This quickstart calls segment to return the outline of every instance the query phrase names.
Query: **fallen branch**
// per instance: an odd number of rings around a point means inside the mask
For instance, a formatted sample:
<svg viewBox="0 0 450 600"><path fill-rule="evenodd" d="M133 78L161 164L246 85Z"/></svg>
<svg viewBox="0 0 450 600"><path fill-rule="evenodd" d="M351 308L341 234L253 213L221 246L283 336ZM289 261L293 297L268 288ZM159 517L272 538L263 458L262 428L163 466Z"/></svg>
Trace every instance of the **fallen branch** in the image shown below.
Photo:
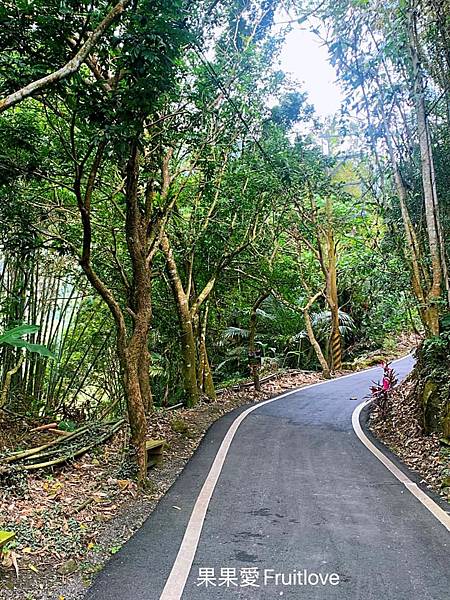
<svg viewBox="0 0 450 600"><path fill-rule="evenodd" d="M183 404L182 402L165 408L166 411L170 411L175 410L184 406L184 402Z"/></svg>
<svg viewBox="0 0 450 600"><path fill-rule="evenodd" d="M124 422L123 418L112 428L102 436L94 441L94 442L75 451L52 460L40 463L29 465L24 466L23 469L28 471L30 470L34 470L51 466L55 466L61 464L77 457L87 452L91 449L102 443L112 436L112 435L118 431Z"/></svg>
<svg viewBox="0 0 450 600"><path fill-rule="evenodd" d="M87 498L77 506L70 512L68 516L72 517L80 512L90 504L94 501L94 496L91 496Z"/></svg>
<svg viewBox="0 0 450 600"><path fill-rule="evenodd" d="M66 437L71 435L71 432L69 432L55 428L49 428L48 431L50 433L56 434L57 435Z"/></svg>
<svg viewBox="0 0 450 600"><path fill-rule="evenodd" d="M78 437L88 429L89 429L89 425L86 425L75 431L68 436L51 441L38 447L32 448L24 451L20 451L14 452L5 457L6 458L1 459L0 463L10 463L31 456L40 452L50 447L66 442L69 438L72 440Z"/></svg>
<svg viewBox="0 0 450 600"><path fill-rule="evenodd" d="M51 422L53 423L44 424L34 428L30 430L30 432L34 432L43 431L48 429L52 429L57 427L57 423L55 422Z"/></svg>

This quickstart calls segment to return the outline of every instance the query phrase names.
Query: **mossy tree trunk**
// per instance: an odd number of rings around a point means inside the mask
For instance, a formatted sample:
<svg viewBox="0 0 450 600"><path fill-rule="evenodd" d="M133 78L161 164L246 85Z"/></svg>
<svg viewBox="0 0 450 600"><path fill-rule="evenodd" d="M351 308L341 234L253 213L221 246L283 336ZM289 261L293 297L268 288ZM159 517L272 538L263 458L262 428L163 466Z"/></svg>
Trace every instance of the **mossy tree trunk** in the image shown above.
<svg viewBox="0 0 450 600"><path fill-rule="evenodd" d="M93 267L91 258L93 233L92 216L92 198L107 144L106 140L100 140L86 179L81 168L77 167L74 185L83 231L82 247L80 264L88 280L107 305L115 321L117 333L117 351L121 367L123 388L125 393L131 434L131 442L136 454L138 469L138 483L142 485L147 477L145 440L147 427L146 412L152 407L152 399L149 375L149 360L148 341L152 315L151 290L151 266L163 233L167 214L171 209L175 200L166 203L165 214L153 215L153 197L151 193L147 194L143 206L140 200L139 180L140 170L140 154L137 139L130 141L125 183L125 227L126 247L131 266L131 276L127 275L117 256L118 271L126 292L127 302L119 300ZM161 186L163 198L168 199L170 186L169 162L172 154L169 150L162 159ZM86 180L84 191L81 183Z"/></svg>
<svg viewBox="0 0 450 600"><path fill-rule="evenodd" d="M324 269L326 276L326 300L330 310L331 316L331 330L329 343L330 349L330 366L333 371L338 370L342 368L342 338L340 330L338 290L337 281L337 256L333 225L333 218L332 197L328 196L326 202L327 227L326 234L326 264Z"/></svg>
<svg viewBox="0 0 450 600"><path fill-rule="evenodd" d="M216 394L206 343L206 336L208 320L209 304L207 301L201 319L198 319L198 332L197 336L198 340L199 355L198 376L198 380L202 392L212 401L216 400Z"/></svg>
<svg viewBox="0 0 450 600"><path fill-rule="evenodd" d="M324 378L329 379L331 374L329 365L315 336L309 312L310 308L314 303L324 292L320 291L310 298L305 306L302 310L305 321L305 325L308 337L321 367Z"/></svg>
<svg viewBox="0 0 450 600"><path fill-rule="evenodd" d="M182 353L182 366L183 382L186 398L186 402L187 406L194 406L198 402L200 395L197 377L197 357L193 323L193 316L189 304L189 299L184 289L168 236L164 235L161 241L161 248L166 259L169 280L175 302L180 328L180 341Z"/></svg>

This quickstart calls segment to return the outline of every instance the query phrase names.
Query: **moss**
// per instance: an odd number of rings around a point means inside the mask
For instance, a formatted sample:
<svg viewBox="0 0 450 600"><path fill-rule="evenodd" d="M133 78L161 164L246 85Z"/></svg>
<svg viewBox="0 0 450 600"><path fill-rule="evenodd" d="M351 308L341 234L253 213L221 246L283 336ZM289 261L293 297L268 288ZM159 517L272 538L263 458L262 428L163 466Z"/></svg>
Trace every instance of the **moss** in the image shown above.
<svg viewBox="0 0 450 600"><path fill-rule="evenodd" d="M351 368L354 369L363 369L379 365L387 360L386 355L382 354L372 354L374 355L364 357L364 356L356 359L353 362Z"/></svg>
<svg viewBox="0 0 450 600"><path fill-rule="evenodd" d="M198 437L198 433L195 428L196 427L181 419L174 419L171 423L171 427L173 431L189 439L195 439Z"/></svg>
<svg viewBox="0 0 450 600"><path fill-rule="evenodd" d="M174 432L177 433L184 435L187 435L189 431L189 426L187 422L182 419L178 418L177 419L173 419L171 422L171 427Z"/></svg>
<svg viewBox="0 0 450 600"><path fill-rule="evenodd" d="M423 389L422 396L422 402L424 406L425 407L426 407L430 398L437 388L437 386L434 382L430 381L426 381Z"/></svg>
<svg viewBox="0 0 450 600"><path fill-rule="evenodd" d="M424 341L417 352L417 361L413 376L417 383L417 392L423 411L423 425L426 433L437 432L445 437L450 437L450 381L449 377L450 369L450 335L446 331L439 336L435 336Z"/></svg>
<svg viewBox="0 0 450 600"><path fill-rule="evenodd" d="M441 485L443 487L450 487L450 476L447 476L443 478Z"/></svg>
<svg viewBox="0 0 450 600"><path fill-rule="evenodd" d="M445 406L446 412L442 419L442 432L445 438L450 438L450 401L447 401Z"/></svg>

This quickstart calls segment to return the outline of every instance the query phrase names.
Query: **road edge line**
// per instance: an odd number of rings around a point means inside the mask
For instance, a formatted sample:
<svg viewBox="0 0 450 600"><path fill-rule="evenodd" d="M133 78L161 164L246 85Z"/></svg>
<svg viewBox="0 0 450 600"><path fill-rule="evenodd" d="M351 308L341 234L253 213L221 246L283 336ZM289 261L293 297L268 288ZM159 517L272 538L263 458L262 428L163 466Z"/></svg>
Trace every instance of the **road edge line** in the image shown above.
<svg viewBox="0 0 450 600"><path fill-rule="evenodd" d="M378 448L372 443L365 433L360 422L360 416L362 411L367 405L371 403L371 400L367 400L358 405L352 413L352 425L355 433L365 447L403 484L409 492L415 496L433 515L449 532L450 530L450 515L442 508L400 469Z"/></svg>
<svg viewBox="0 0 450 600"><path fill-rule="evenodd" d="M170 573L160 596L160 600L180 600L184 590L192 565L198 545L208 507L233 439L242 421L251 413L263 406L309 388L316 387L335 381L355 376L362 373L366 373L380 368L379 365L344 375L333 379L328 379L294 389L254 405L239 414L232 423L221 443L193 507L182 541ZM408 354L393 361L397 362L411 356Z"/></svg>

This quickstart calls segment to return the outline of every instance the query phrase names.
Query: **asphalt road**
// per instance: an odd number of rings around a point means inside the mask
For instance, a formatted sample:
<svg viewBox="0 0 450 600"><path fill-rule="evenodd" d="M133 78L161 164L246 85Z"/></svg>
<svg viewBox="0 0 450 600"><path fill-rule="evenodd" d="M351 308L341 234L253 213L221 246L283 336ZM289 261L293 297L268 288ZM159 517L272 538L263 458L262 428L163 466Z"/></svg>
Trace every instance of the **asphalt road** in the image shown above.
<svg viewBox="0 0 450 600"><path fill-rule="evenodd" d="M367 394L370 382L381 377L381 368L307 388L258 408L244 419L233 440L211 499L192 566L181 600L289 599L330 600L450 600L450 533L358 440L351 426L351 413ZM174 563L195 502L223 438L239 411L223 418L212 427L183 473L143 526L99 574L88 594L89 600L156 600L160 598ZM411 369L413 359L407 358L393 365L402 377ZM166 589L166 600L180 598Z"/></svg>

